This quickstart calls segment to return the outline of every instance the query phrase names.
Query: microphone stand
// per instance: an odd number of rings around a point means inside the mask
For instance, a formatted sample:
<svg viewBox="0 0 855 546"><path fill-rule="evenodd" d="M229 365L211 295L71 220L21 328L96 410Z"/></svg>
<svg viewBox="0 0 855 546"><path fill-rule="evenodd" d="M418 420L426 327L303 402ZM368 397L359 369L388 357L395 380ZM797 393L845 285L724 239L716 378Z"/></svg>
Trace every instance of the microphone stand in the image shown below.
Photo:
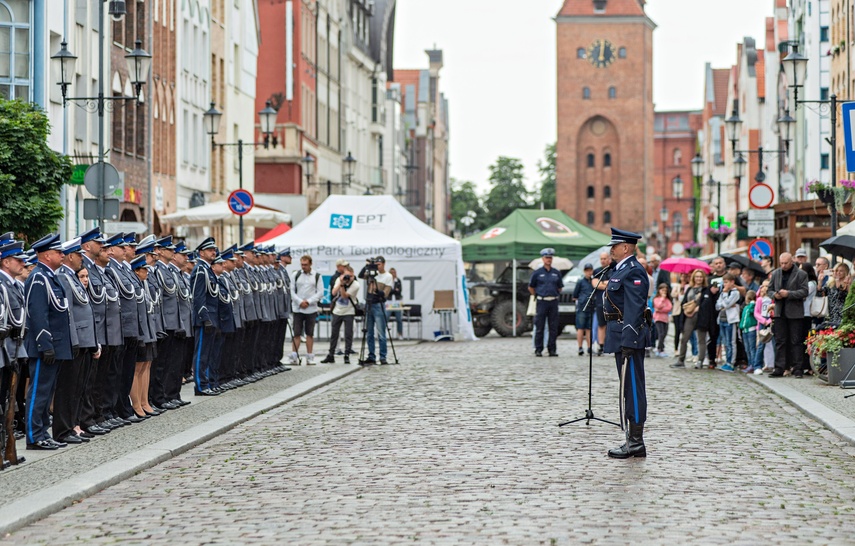
<svg viewBox="0 0 855 546"><path fill-rule="evenodd" d="M596 417L592 410L592 381L593 359L593 351L589 349L588 397L588 404L584 417L582 417L561 423L557 426L561 427L584 420L586 425L590 425L590 421L593 420L609 424L622 428L620 424L600 418ZM614 263L602 270L600 274L596 278L599 285L606 274L613 269ZM583 312L588 310L597 292L596 288L587 300L582 310Z"/></svg>

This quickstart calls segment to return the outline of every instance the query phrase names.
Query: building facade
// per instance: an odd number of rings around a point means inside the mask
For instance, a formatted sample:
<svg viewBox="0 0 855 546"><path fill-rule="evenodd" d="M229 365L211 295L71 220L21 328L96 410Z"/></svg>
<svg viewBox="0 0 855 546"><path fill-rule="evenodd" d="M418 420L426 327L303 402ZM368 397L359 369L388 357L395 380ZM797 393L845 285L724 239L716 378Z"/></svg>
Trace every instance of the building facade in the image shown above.
<svg viewBox="0 0 855 546"><path fill-rule="evenodd" d="M578 220L595 229L606 230L616 221L623 228L647 233L656 221L653 183L654 161L654 115L652 91L652 35L655 25L645 12L643 0L566 0L557 17L557 137L556 206Z"/></svg>

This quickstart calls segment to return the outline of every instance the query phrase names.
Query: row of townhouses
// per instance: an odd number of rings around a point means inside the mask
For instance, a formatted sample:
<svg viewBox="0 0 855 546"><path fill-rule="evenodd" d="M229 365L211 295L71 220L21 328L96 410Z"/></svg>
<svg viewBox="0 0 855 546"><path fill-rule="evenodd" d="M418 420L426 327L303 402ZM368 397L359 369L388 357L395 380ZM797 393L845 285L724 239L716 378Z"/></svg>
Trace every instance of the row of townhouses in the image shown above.
<svg viewBox="0 0 855 546"><path fill-rule="evenodd" d="M396 0L0 0L0 97L35 102L48 113L52 129L49 144L84 168L102 159L117 168L118 183L108 182L109 199L118 199L118 212L103 211L115 225L196 239L211 234L228 243L240 239L237 228L224 223L193 227L170 224L160 219L168 214L225 200L239 186L253 192L256 204L289 213L296 224L330 194L386 194L395 196L412 213L441 232L448 232L448 103L439 88L442 50L428 50L423 69L395 70L393 63ZM61 234L69 236L94 223L85 203L94 197L83 184L68 184L61 195L66 214ZM150 70L139 79L132 73L134 52L150 55ZM59 74L59 57L76 57L71 73ZM276 111L267 127L258 113ZM254 228L246 226L244 236L252 239Z"/></svg>

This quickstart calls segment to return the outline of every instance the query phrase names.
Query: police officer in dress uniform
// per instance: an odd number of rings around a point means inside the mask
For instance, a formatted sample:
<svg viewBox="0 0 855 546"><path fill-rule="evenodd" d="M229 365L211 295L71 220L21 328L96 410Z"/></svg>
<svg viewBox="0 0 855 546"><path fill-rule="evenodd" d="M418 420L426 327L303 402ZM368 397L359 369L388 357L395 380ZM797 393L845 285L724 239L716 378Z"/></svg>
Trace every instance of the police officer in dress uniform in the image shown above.
<svg viewBox="0 0 855 546"><path fill-rule="evenodd" d="M64 257L63 264L56 270L57 278L66 293L71 323L70 330L73 353L72 361L63 365L59 372L53 404L53 437L68 444L82 444L95 435L85 433L81 436L74 431L80 423L80 406L84 396L85 385L91 370L92 356L98 353L98 347L95 337L95 322L87 290L77 276L77 271L82 268L83 252L79 237L66 242L61 246Z"/></svg>
<svg viewBox="0 0 855 546"><path fill-rule="evenodd" d="M99 426L105 419L102 412L103 389L107 371L115 356L115 346L120 345L122 341L118 299L118 295L114 287L105 280L103 267L107 262L106 253L102 250L105 242L98 226L82 233L80 237L81 246L83 250L82 267L86 269L89 275L87 294L93 314L95 340L101 351L100 357L92 361L90 373L86 379L80 413L80 427L87 434L97 436L108 434L111 428ZM110 336L110 343L108 343L108 327Z"/></svg>
<svg viewBox="0 0 855 546"><path fill-rule="evenodd" d="M182 400L180 394L186 359L191 357L193 348L192 307L192 299L189 281L181 269L186 266L190 252L184 243L180 241L175 247L167 267L167 272L172 275L175 283L178 299L180 328L174 332L174 349L175 353L171 358L164 383L165 398L170 401L170 405L185 406L192 402Z"/></svg>
<svg viewBox="0 0 855 546"><path fill-rule="evenodd" d="M193 360L193 372L195 383L195 395L208 396L218 395L221 391L216 388L214 368L221 343L221 335L219 335L219 284L211 266L217 257L217 247L213 237L207 237L196 249L198 256L195 268L191 274L191 282L193 297L193 313L192 317L195 334L195 348Z"/></svg>
<svg viewBox="0 0 855 546"><path fill-rule="evenodd" d="M634 457L646 457L646 450L643 439L643 429L647 413L647 405L644 366L645 349L650 335L649 309L647 305L649 278L646 271L636 259L636 246L641 235L619 229L611 228L612 238L609 244L613 266L604 295L604 314L607 324L605 353L615 353L617 369L620 380L622 404L621 410L622 414L621 423L626 432L626 443L619 447L608 451L609 457L623 459Z"/></svg>
<svg viewBox="0 0 855 546"><path fill-rule="evenodd" d="M256 278L255 272L251 264L254 260L254 241L250 241L239 248L237 266L235 273L241 288L241 301L244 308L244 314L247 320L243 323L241 347L256 347L260 325L260 303L259 284ZM244 382L254 382L258 380L255 368L255 351L248 351L240 361L241 377Z"/></svg>
<svg viewBox="0 0 855 546"><path fill-rule="evenodd" d="M100 252L95 248L84 244L87 249L87 257L83 260L90 270L90 297L91 301L104 300L106 305L104 320L104 334L107 341L107 348L102 343L102 355L99 361L96 383L96 404L98 408L98 426L103 429L112 430L127 425L125 421L119 417L115 410L125 349L124 328L121 306L120 285L109 269L112 260L117 251L109 249L124 242L123 234L119 233L104 241ZM96 312L96 332L98 328L98 316Z"/></svg>
<svg viewBox="0 0 855 546"><path fill-rule="evenodd" d="M221 254L223 271L218 278L221 290L220 306L221 326L224 336L220 374L222 385L227 390L243 385L243 382L237 383L240 352L238 344L242 323L245 318L241 305L239 289L232 274L235 270L237 258L234 254L237 246L234 245Z"/></svg>
<svg viewBox="0 0 855 546"><path fill-rule="evenodd" d="M26 301L27 317L25 338L31 379L27 394L26 423L26 449L55 450L68 445L52 439L48 433L50 422L49 407L53 398L60 367L71 364L72 352L69 311L66 295L54 272L62 263L63 257L59 233L45 236L31 246L39 260L27 279L24 290Z"/></svg>
<svg viewBox="0 0 855 546"><path fill-rule="evenodd" d="M535 356L541 357L543 350L543 335L545 324L548 318L549 332L547 347L550 357L557 357L557 345L559 310L559 298L563 285L561 272L551 267L555 251L551 248L545 248L540 252L543 262L543 266L532 273L529 285L529 293L535 296L536 300L535 331Z"/></svg>
<svg viewBox="0 0 855 546"><path fill-rule="evenodd" d="M25 301L23 287L15 278L24 270L23 242L13 241L13 234L9 233L0 237L0 243L4 243L0 248L0 306L2 313L1 321L4 339L0 350L5 352L6 361L0 372L0 428L0 462L3 468L24 462L25 458L17 455L14 438L15 431L5 429L7 411L12 412L18 420L22 416L23 406L15 412L17 384L20 379L20 371L25 364L27 356L24 347ZM11 445L12 449L8 461L5 457L7 445Z"/></svg>

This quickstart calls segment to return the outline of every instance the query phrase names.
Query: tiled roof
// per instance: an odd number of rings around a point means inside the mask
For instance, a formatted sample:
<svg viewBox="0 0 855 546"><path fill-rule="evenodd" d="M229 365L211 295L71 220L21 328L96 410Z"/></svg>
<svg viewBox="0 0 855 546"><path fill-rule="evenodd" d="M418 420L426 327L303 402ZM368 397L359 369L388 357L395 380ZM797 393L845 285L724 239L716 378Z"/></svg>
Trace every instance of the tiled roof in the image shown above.
<svg viewBox="0 0 855 546"><path fill-rule="evenodd" d="M757 52L756 72L757 90L758 99L765 99L765 51L759 49Z"/></svg>
<svg viewBox="0 0 855 546"><path fill-rule="evenodd" d="M566 0L558 15L561 16L582 16L589 15L612 16L622 16L633 15L638 16L645 15L644 8L644 0L607 0L604 12L595 14L593 0Z"/></svg>
<svg viewBox="0 0 855 546"><path fill-rule="evenodd" d="M713 69L713 88L715 99L712 114L715 115L726 115L727 91L731 69Z"/></svg>

